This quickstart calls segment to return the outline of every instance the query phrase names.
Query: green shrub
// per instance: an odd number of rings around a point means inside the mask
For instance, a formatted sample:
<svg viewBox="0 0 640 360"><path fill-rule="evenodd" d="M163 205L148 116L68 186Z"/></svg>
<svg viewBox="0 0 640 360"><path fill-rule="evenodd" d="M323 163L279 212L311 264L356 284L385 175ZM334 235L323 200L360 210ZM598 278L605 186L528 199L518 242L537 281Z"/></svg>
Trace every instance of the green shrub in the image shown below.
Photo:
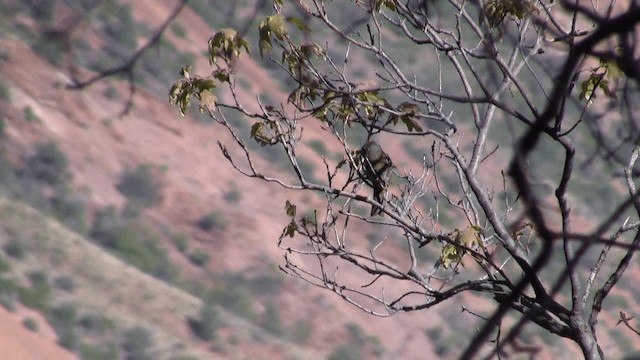
<svg viewBox="0 0 640 360"><path fill-rule="evenodd" d="M48 319L51 324L54 328L73 328L76 323L77 311L77 307L74 303L66 302L68 303L63 303L52 308L48 313Z"/></svg>
<svg viewBox="0 0 640 360"><path fill-rule="evenodd" d="M35 180L51 186L63 186L71 179L71 175L68 169L68 159L62 150L53 142L41 143L36 144L34 153L27 161L21 175L26 178Z"/></svg>
<svg viewBox="0 0 640 360"><path fill-rule="evenodd" d="M193 333L201 339L207 341L215 339L217 329L222 325L218 311L211 303L205 302L202 308L198 319L189 319L189 325Z"/></svg>
<svg viewBox="0 0 640 360"><path fill-rule="evenodd" d="M189 254L189 260L195 265L200 266L204 266L208 263L210 259L210 255L202 250L199 249Z"/></svg>
<svg viewBox="0 0 640 360"><path fill-rule="evenodd" d="M81 360L119 360L118 349L115 344L93 345L95 344L81 344L79 347L79 352Z"/></svg>
<svg viewBox="0 0 640 360"><path fill-rule="evenodd" d="M240 283L231 284L227 282L226 284L213 290L209 296L209 300L214 304L218 304L227 310L234 313L239 316L250 320L255 318L255 313L253 301L254 297L249 289Z"/></svg>
<svg viewBox="0 0 640 360"><path fill-rule="evenodd" d="M23 110L24 116L26 121L31 123L38 122L36 123L41 123L42 121L35 113L33 109L29 106L27 106L23 108Z"/></svg>
<svg viewBox="0 0 640 360"><path fill-rule="evenodd" d="M9 262L2 256L0 256L0 273L5 273L10 271L11 270L11 266Z"/></svg>
<svg viewBox="0 0 640 360"><path fill-rule="evenodd" d="M195 64L197 57L194 53L187 51L182 51L174 46L171 42L163 38L160 41L157 47L159 51L155 52L146 52L140 59L138 63L140 71L137 74L136 81L143 83L148 83L148 88L157 89L157 93L173 80L175 76L175 70L186 64Z"/></svg>
<svg viewBox="0 0 640 360"><path fill-rule="evenodd" d="M4 251L7 255L17 259L23 259L26 254L26 247L23 241L18 238L14 237L6 243L4 247Z"/></svg>
<svg viewBox="0 0 640 360"><path fill-rule="evenodd" d="M4 116L0 114L0 139L4 139L6 136L6 122Z"/></svg>
<svg viewBox="0 0 640 360"><path fill-rule="evenodd" d="M174 280L177 276L177 269L171 264L167 253L165 249L161 247L160 241L150 234L145 231L136 230L133 226L126 226L117 237L112 247L116 254L130 264L135 266L143 271L151 274L163 280Z"/></svg>
<svg viewBox="0 0 640 360"><path fill-rule="evenodd" d="M79 318L78 323L82 328L86 332L98 335L104 335L107 331L115 328L114 322L103 314L85 314Z"/></svg>
<svg viewBox="0 0 640 360"><path fill-rule="evenodd" d="M180 23L174 22L171 25L171 29L173 32L178 38L185 39L187 35L187 31L186 30Z"/></svg>
<svg viewBox="0 0 640 360"><path fill-rule="evenodd" d="M18 287L18 293L21 303L26 306L31 308L43 310L47 307L51 290L49 284L46 273L41 271L29 273L29 278L31 283L29 287Z"/></svg>
<svg viewBox="0 0 640 360"><path fill-rule="evenodd" d="M299 319L294 322L290 327L288 331L288 338L293 342L299 345L305 345L312 334L313 328L310 322L306 320Z"/></svg>
<svg viewBox="0 0 640 360"><path fill-rule="evenodd" d="M0 182L2 191L12 195L16 193L16 189L19 189L21 181L18 178L16 169L4 153L0 151Z"/></svg>
<svg viewBox="0 0 640 360"><path fill-rule="evenodd" d="M364 358L361 351L360 346L353 344L341 344L329 355L328 360L359 360Z"/></svg>
<svg viewBox="0 0 640 360"><path fill-rule="evenodd" d="M53 65L60 65L60 64L69 48L64 37L42 36L38 36L30 42L30 46L33 51L41 57L45 59Z"/></svg>
<svg viewBox="0 0 640 360"><path fill-rule="evenodd" d="M92 228L89 235L96 240L102 245L108 247L112 247L118 234L126 225L124 219L121 218L117 212L117 209L113 206L108 206L98 210L94 219Z"/></svg>
<svg viewBox="0 0 640 360"><path fill-rule="evenodd" d="M106 51L110 53L127 53L131 50L135 49L137 42L138 28L131 11L131 6L128 4L122 4L118 2L109 2L99 14L99 18L103 23L103 30L106 37L107 47Z"/></svg>
<svg viewBox="0 0 640 360"><path fill-rule="evenodd" d="M122 216L126 219L134 219L139 218L142 213L144 209L144 206L137 202L128 201L122 210Z"/></svg>
<svg viewBox="0 0 640 360"><path fill-rule="evenodd" d="M15 295L19 288L13 279L7 278L3 276L0 276L0 304L10 311L15 311Z"/></svg>
<svg viewBox="0 0 640 360"><path fill-rule="evenodd" d="M320 140L310 140L308 144L310 148L314 150L317 154L323 156L327 156L329 152L328 151L325 144Z"/></svg>
<svg viewBox="0 0 640 360"><path fill-rule="evenodd" d="M70 229L80 234L85 234L87 230L87 225L85 219L85 214L86 206L84 200L80 197L68 191L61 191L60 193L55 195L51 200L53 215Z"/></svg>
<svg viewBox="0 0 640 360"><path fill-rule="evenodd" d="M184 234L176 234L172 236L173 243L178 251L179 251L184 254L188 249L188 244L189 238Z"/></svg>
<svg viewBox="0 0 640 360"><path fill-rule="evenodd" d="M1 100L10 101L11 99L11 93L9 87L3 82L1 83L0 84L0 98Z"/></svg>
<svg viewBox="0 0 640 360"><path fill-rule="evenodd" d="M348 331L353 342L362 346L365 345L367 338L368 338L366 332L358 324L353 322L346 323L346 327Z"/></svg>
<svg viewBox="0 0 640 360"><path fill-rule="evenodd" d="M153 359L151 352L151 348L153 344L152 334L145 327L136 326L126 331L123 336L122 348L125 353L125 359L132 360L140 360Z"/></svg>
<svg viewBox="0 0 640 360"><path fill-rule="evenodd" d="M635 349L632 341L626 336L622 330L618 329L610 329L609 334L616 344L619 350L623 353L628 353Z"/></svg>
<svg viewBox="0 0 640 360"><path fill-rule="evenodd" d="M56 288L66 292L71 293L74 291L75 287L75 283L74 278L68 275L63 275L54 279L54 284Z"/></svg>
<svg viewBox="0 0 640 360"><path fill-rule="evenodd" d="M635 360L640 359L640 351L633 351L623 355L625 356L621 359L624 360Z"/></svg>
<svg viewBox="0 0 640 360"><path fill-rule="evenodd" d="M134 221L125 221L116 211L114 207L107 207L98 211L94 220L90 236L103 246L111 250L114 254L133 266L162 280L173 281L179 276L179 270L171 263L166 249L162 247L161 242L153 232Z"/></svg>
<svg viewBox="0 0 640 360"><path fill-rule="evenodd" d="M32 0L28 1L25 1L24 5L28 7L31 17L38 22L44 24L48 24L53 18L55 10L56 1L39 1Z"/></svg>
<svg viewBox="0 0 640 360"><path fill-rule="evenodd" d="M23 326L28 329L34 332L37 332L39 328L38 324L36 320L30 317L26 317L22 322Z"/></svg>
<svg viewBox="0 0 640 360"><path fill-rule="evenodd" d="M377 357L381 357L386 351L382 343L378 337L374 336L369 336L369 341L372 347L372 351L373 355Z"/></svg>
<svg viewBox="0 0 640 360"><path fill-rule="evenodd" d="M229 191L225 192L223 196L224 199L230 204L237 204L242 198L242 194L238 188L234 187Z"/></svg>
<svg viewBox="0 0 640 360"><path fill-rule="evenodd" d="M117 190L130 201L143 207L149 207L158 204L161 200L161 184L157 178L159 175L158 170L150 165L140 165L133 169L127 169L123 174L120 181L116 186Z"/></svg>
<svg viewBox="0 0 640 360"><path fill-rule="evenodd" d="M367 332L359 325L353 322L350 322L345 325L351 337L351 344L357 345L361 348L365 348L370 347L371 351L375 357L379 357L383 355L385 350L379 338L367 334Z"/></svg>
<svg viewBox="0 0 640 360"><path fill-rule="evenodd" d="M237 80L239 85L242 90L249 92L251 92L253 85L251 81L244 77L238 77Z"/></svg>
<svg viewBox="0 0 640 360"><path fill-rule="evenodd" d="M440 357L442 358L447 356L456 345L456 341L457 337L451 336L444 339L443 339L434 344L434 353Z"/></svg>
<svg viewBox="0 0 640 360"><path fill-rule="evenodd" d="M199 15L206 23L215 28L219 28L225 21L225 16L227 12L220 8L224 4L231 4L231 2L223 2L221 3L215 0L192 0L187 3L189 7L193 10L195 14Z"/></svg>
<svg viewBox="0 0 640 360"><path fill-rule="evenodd" d="M9 295L4 294L0 294L0 305L4 307L7 311L14 312L16 311L16 301L14 297Z"/></svg>
<svg viewBox="0 0 640 360"><path fill-rule="evenodd" d="M72 303L63 303L51 309L47 315L48 320L58 336L58 340L61 346L72 350L76 348L78 343L78 336L75 329L77 314L76 305Z"/></svg>
<svg viewBox="0 0 640 360"><path fill-rule="evenodd" d="M316 182L320 182L318 180L314 178L314 172L316 165L312 162L304 158L300 157L297 159L300 170L305 177L310 181Z"/></svg>
<svg viewBox="0 0 640 360"><path fill-rule="evenodd" d="M219 229L223 230L228 226L228 221L224 213L218 210L211 212L204 216L198 221L198 225L202 230L207 231L214 229Z"/></svg>
<svg viewBox="0 0 640 360"><path fill-rule="evenodd" d="M105 90L103 94L107 99L112 100L117 100L120 98L120 94L116 88L112 86L108 86Z"/></svg>
<svg viewBox="0 0 640 360"><path fill-rule="evenodd" d="M12 59L11 54L8 50L3 50L1 51L0 52L0 61L5 62L7 62ZM0 12L1 11L5 13L6 16L7 14L6 9L3 8L0 8ZM4 5L0 5L0 7L1 7Z"/></svg>
<svg viewBox="0 0 640 360"><path fill-rule="evenodd" d="M430 153L431 150L428 148L420 147L415 145L415 142L409 141L403 141L402 145L405 151L409 156L412 159L418 162L422 163L424 157L426 156L427 165L432 165L432 157Z"/></svg>
<svg viewBox="0 0 640 360"><path fill-rule="evenodd" d="M443 329L441 328L429 328L431 329L426 329L424 332L425 334L432 344L435 344L442 340L443 334Z"/></svg>
<svg viewBox="0 0 640 360"><path fill-rule="evenodd" d="M280 337L285 334L285 327L282 321L280 313L278 309L272 301L268 301L265 306L265 312L263 318L261 322L261 327L263 328L271 334Z"/></svg>
<svg viewBox="0 0 640 360"><path fill-rule="evenodd" d="M260 275L254 278L240 280L247 283L252 292L257 295L276 295L280 293L285 278L283 274L276 265L269 265L265 269L261 269Z"/></svg>

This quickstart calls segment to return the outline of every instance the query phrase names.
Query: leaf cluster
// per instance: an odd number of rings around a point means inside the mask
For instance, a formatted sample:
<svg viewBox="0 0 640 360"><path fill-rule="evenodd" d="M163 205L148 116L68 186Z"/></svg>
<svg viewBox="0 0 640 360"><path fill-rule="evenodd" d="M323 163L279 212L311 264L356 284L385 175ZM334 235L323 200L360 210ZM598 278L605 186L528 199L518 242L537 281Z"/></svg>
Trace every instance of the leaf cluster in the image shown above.
<svg viewBox="0 0 640 360"><path fill-rule="evenodd" d="M249 55L250 53L248 43L244 38L240 37L234 29L225 28L216 33L209 39L208 44L209 58L210 64L215 65L219 59L222 59L228 63L241 54L241 50L244 49Z"/></svg>
<svg viewBox="0 0 640 360"><path fill-rule="evenodd" d="M623 73L616 63L612 61L601 61L599 66L596 67L589 70L589 76L580 84L580 90L579 99L590 102L597 97L596 91L599 89L609 98L613 100L617 100L617 96L611 84L617 82L623 77Z"/></svg>
<svg viewBox="0 0 640 360"><path fill-rule="evenodd" d="M472 249L476 248L482 244L481 234L483 234L483 230L480 226L472 225L463 230L455 229L452 233L453 242L445 244L442 250L440 259L441 263L444 268L450 268L452 264L461 263L463 256L469 251L466 249Z"/></svg>
<svg viewBox="0 0 640 360"><path fill-rule="evenodd" d="M484 15L486 16L488 23L491 28L498 28L508 16L521 20L527 15L531 13L537 12L537 10L532 2L528 0L490 0L485 4L484 11Z"/></svg>
<svg viewBox="0 0 640 360"><path fill-rule="evenodd" d="M217 98L212 92L216 87L216 80L222 82L229 82L229 71L224 69L219 69L213 72L211 76L206 77L202 77L190 74L191 66L184 66L180 73L183 78L175 82L170 89L170 103L178 108L182 116L185 115L193 97L200 101L199 111L214 111L216 106Z"/></svg>

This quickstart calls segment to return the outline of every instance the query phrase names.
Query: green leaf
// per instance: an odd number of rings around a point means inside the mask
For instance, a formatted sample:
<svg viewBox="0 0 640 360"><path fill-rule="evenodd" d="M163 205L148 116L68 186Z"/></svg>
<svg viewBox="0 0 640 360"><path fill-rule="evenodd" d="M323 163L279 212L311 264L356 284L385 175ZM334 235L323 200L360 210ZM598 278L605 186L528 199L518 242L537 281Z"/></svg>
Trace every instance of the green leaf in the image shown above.
<svg viewBox="0 0 640 360"><path fill-rule="evenodd" d="M484 9L484 13L491 28L497 28L504 20L508 16L521 20L527 15L533 13L538 13L538 10L531 0L490 0L485 3Z"/></svg>
<svg viewBox="0 0 640 360"><path fill-rule="evenodd" d="M237 40L239 46L244 48L248 55L252 55L251 54L249 47L249 44L247 40L239 37Z"/></svg>
<svg viewBox="0 0 640 360"><path fill-rule="evenodd" d="M175 106L179 109L181 115L184 116L190 103L190 99L194 92L188 81L183 79L178 81L172 85L169 95L170 103Z"/></svg>
<svg viewBox="0 0 640 360"><path fill-rule="evenodd" d="M287 35L287 30L285 22L285 18L281 15L278 14L267 17L267 24L270 31L280 40L285 40L285 36Z"/></svg>
<svg viewBox="0 0 640 360"><path fill-rule="evenodd" d="M407 128L408 131L410 132L414 131L418 132L422 132L423 130L416 122L412 117L407 115L404 115L400 117L400 118Z"/></svg>
<svg viewBox="0 0 640 360"><path fill-rule="evenodd" d="M216 64L218 58L221 58L228 62L232 60L232 58L240 56L241 49L244 48L247 53L250 54L248 43L246 40L239 36L236 30L228 28L225 28L215 33L209 40L209 60L211 64Z"/></svg>
<svg viewBox="0 0 640 360"><path fill-rule="evenodd" d="M605 79L604 79L600 82L599 86L603 91L604 94L608 97L612 99L617 100L617 95L609 86L609 80Z"/></svg>
<svg viewBox="0 0 640 360"><path fill-rule="evenodd" d="M256 142L262 146L271 145L277 143L273 141L273 138L265 134L263 131L265 129L265 125L261 122L257 122L252 125L250 135Z"/></svg>
<svg viewBox="0 0 640 360"><path fill-rule="evenodd" d="M440 260L444 268L450 268L451 264L460 262L462 259L463 251L460 247L453 244L447 243L443 248L441 254Z"/></svg>
<svg viewBox="0 0 640 360"><path fill-rule="evenodd" d="M457 240L458 243L465 246L469 248L473 248L480 245L481 237L479 236L483 233L483 229L475 225L467 227L463 232L459 233L459 237Z"/></svg>
<svg viewBox="0 0 640 360"><path fill-rule="evenodd" d="M221 82L225 82L229 83L230 81L230 77L228 69L216 69L212 74L212 76L216 79Z"/></svg>
<svg viewBox="0 0 640 360"><path fill-rule="evenodd" d="M396 6L393 0L375 0L374 7L375 12L380 12L382 6L384 6L390 10L394 12L396 12L397 11Z"/></svg>
<svg viewBox="0 0 640 360"><path fill-rule="evenodd" d="M272 47L270 36L270 28L269 30L267 19L264 19L259 25L259 49L262 58L266 52L266 54L271 53Z"/></svg>
<svg viewBox="0 0 640 360"><path fill-rule="evenodd" d="M254 138L260 134L262 132L263 124L259 122L257 122L252 125L250 135L253 139Z"/></svg>
<svg viewBox="0 0 640 360"><path fill-rule="evenodd" d="M205 90L200 93L199 98L200 96L200 107L201 111L205 110L211 112L215 111L217 98L215 95L208 90Z"/></svg>
<svg viewBox="0 0 640 360"><path fill-rule="evenodd" d="M322 47L316 43L312 43L310 44L306 44L301 46L300 49L301 53L306 56L307 60L309 58L311 54L313 54L319 57L325 58L326 57L326 53Z"/></svg>
<svg viewBox="0 0 640 360"><path fill-rule="evenodd" d="M292 24L304 32L310 32L311 30L305 23L303 19L297 17L293 17L291 16L286 18L286 21Z"/></svg>
<svg viewBox="0 0 640 360"><path fill-rule="evenodd" d="M418 115L420 112L420 108L417 104L409 102L403 102L398 106L398 110L406 113L410 115Z"/></svg>
<svg viewBox="0 0 640 360"><path fill-rule="evenodd" d="M482 246L481 237L484 231L482 228L476 225L470 225L462 231L456 228L451 234L453 241L446 244L443 247L440 258L441 263L444 268L449 268L454 263L458 263L462 261L463 257L466 253L466 249L464 247L473 249L479 246Z"/></svg>
<svg viewBox="0 0 640 360"><path fill-rule="evenodd" d="M623 72L615 61L609 60L608 61L602 60L601 65L605 70L607 77L611 80L616 81L624 77L624 72Z"/></svg>
<svg viewBox="0 0 640 360"><path fill-rule="evenodd" d="M265 41L265 39L261 39L259 42L259 46L261 57L264 57L264 54L268 54L270 53L272 49L272 45L270 39L267 38Z"/></svg>
<svg viewBox="0 0 640 360"><path fill-rule="evenodd" d="M190 76L191 66L189 65L185 66L183 66L180 71L180 75L185 78L188 79L189 79Z"/></svg>
<svg viewBox="0 0 640 360"><path fill-rule="evenodd" d="M284 236L288 236L293 238L297 229L297 224L293 221L287 225L283 231Z"/></svg>
<svg viewBox="0 0 640 360"><path fill-rule="evenodd" d="M587 79L585 80L581 83L581 90L579 95L579 99L584 100L590 100L594 98L595 98L595 94L594 94L596 86L595 80L593 74Z"/></svg>
<svg viewBox="0 0 640 360"><path fill-rule="evenodd" d="M261 57L264 57L264 55L270 53L273 47L271 41L271 34L275 35L279 40L284 40L287 34L287 30L285 22L285 18L281 15L277 14L268 17L261 21L259 25L259 46Z"/></svg>
<svg viewBox="0 0 640 360"><path fill-rule="evenodd" d="M213 79L209 78L203 79L201 78L197 78L192 81L192 85L197 91L201 92L207 90L211 90L215 88L215 82Z"/></svg>
<svg viewBox="0 0 640 360"><path fill-rule="evenodd" d="M288 217L294 218L296 214L296 205L292 204L288 199L285 204L285 210Z"/></svg>

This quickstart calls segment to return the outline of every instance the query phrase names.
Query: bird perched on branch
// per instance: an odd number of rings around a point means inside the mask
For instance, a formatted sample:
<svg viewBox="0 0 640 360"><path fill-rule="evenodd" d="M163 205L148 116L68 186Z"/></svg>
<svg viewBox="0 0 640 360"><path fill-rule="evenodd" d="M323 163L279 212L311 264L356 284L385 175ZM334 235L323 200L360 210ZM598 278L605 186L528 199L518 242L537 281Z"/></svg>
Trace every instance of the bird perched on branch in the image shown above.
<svg viewBox="0 0 640 360"><path fill-rule="evenodd" d="M388 154L384 152L379 144L373 141L368 141L359 151L358 161L360 162L365 183L373 188L373 197L377 202L382 203L391 177L393 164ZM383 212L380 207L372 205L371 216L379 215Z"/></svg>

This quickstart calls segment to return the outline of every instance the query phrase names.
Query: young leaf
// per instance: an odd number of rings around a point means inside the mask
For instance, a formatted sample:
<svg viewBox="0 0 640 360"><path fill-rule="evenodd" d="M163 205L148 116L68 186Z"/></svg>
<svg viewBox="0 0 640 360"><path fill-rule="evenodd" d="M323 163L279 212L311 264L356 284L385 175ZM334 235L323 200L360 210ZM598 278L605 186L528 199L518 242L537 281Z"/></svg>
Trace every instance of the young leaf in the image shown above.
<svg viewBox="0 0 640 360"><path fill-rule="evenodd" d="M295 222L293 221L287 225L283 231L284 236L288 236L292 238L294 237L295 233L297 230L297 226Z"/></svg>
<svg viewBox="0 0 640 360"><path fill-rule="evenodd" d="M400 118L407 128L408 131L410 132L414 131L418 132L422 132L423 130L420 125L418 125L416 121L411 117L407 115L404 115L400 117Z"/></svg>
<svg viewBox="0 0 640 360"><path fill-rule="evenodd" d="M200 93L200 107L201 111L205 110L211 112L215 111L217 98L211 91L207 90L205 90Z"/></svg>
<svg viewBox="0 0 640 360"><path fill-rule="evenodd" d="M287 31L284 17L278 14L276 15L272 15L267 18L267 24L269 31L273 33L279 40L284 40L287 33Z"/></svg>
<svg viewBox="0 0 640 360"><path fill-rule="evenodd" d="M441 254L440 261L444 268L450 268L451 264L461 262L463 254L463 249L453 244L447 243L443 248Z"/></svg>
<svg viewBox="0 0 640 360"><path fill-rule="evenodd" d="M285 204L285 210L288 217L294 218L296 214L296 205L291 203L288 199Z"/></svg>
<svg viewBox="0 0 640 360"><path fill-rule="evenodd" d="M287 22L291 23L299 29L306 33L306 32L310 32L311 30L305 23L303 19L297 17L293 17L291 16L286 18Z"/></svg>
<svg viewBox="0 0 640 360"><path fill-rule="evenodd" d="M440 260L444 268L449 268L454 263L459 263L462 259L466 252L466 249L461 246L468 248L474 248L481 245L481 234L483 234L483 230L480 226L472 225L462 231L455 229L451 234L453 238L453 242L445 245L442 250Z"/></svg>

